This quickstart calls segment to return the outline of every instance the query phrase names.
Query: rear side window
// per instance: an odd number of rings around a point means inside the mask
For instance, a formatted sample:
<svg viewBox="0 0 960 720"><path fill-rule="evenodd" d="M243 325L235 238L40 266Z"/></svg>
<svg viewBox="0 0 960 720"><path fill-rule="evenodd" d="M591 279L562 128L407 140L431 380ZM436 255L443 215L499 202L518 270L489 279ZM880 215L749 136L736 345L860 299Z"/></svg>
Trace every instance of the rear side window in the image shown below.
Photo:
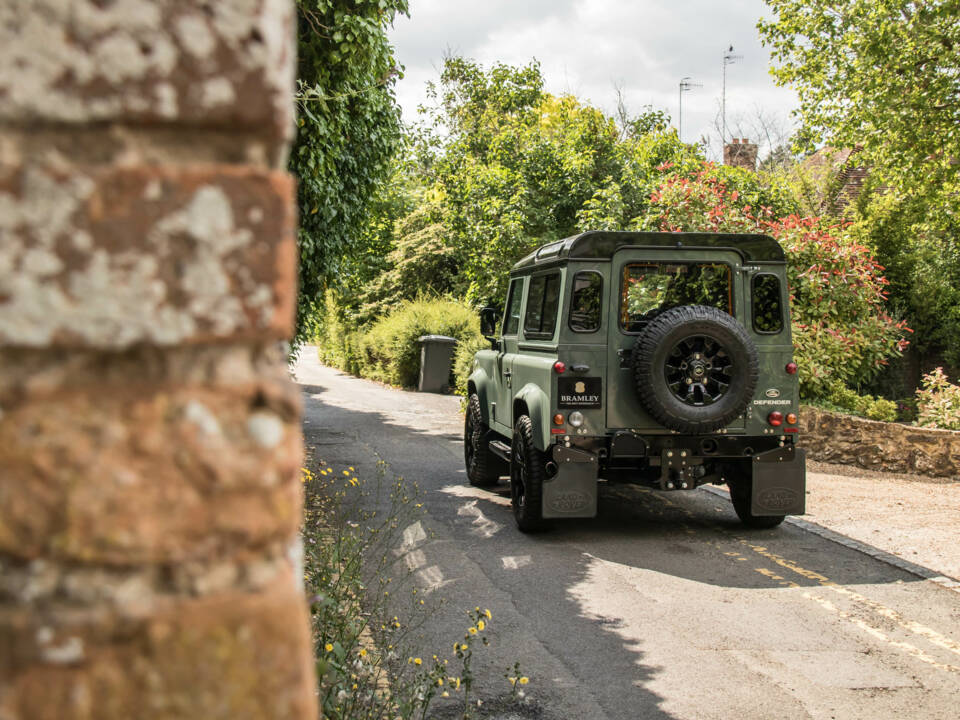
<svg viewBox="0 0 960 720"><path fill-rule="evenodd" d="M510 286L502 334L506 336L516 335L519 330L523 280L521 279L515 279Z"/></svg>
<svg viewBox="0 0 960 720"><path fill-rule="evenodd" d="M568 325L573 331L587 333L596 331L600 328L601 320L602 288L603 284L602 277L599 273L590 271L577 272L573 280Z"/></svg>
<svg viewBox="0 0 960 720"><path fill-rule="evenodd" d="M530 279L524 323L524 336L543 339L552 338L555 331L559 304L560 273L535 276Z"/></svg>
<svg viewBox="0 0 960 720"><path fill-rule="evenodd" d="M779 333L783 328L783 313L781 287L780 279L776 275L764 273L754 276L752 283L752 313L754 330L759 333L770 334Z"/></svg>

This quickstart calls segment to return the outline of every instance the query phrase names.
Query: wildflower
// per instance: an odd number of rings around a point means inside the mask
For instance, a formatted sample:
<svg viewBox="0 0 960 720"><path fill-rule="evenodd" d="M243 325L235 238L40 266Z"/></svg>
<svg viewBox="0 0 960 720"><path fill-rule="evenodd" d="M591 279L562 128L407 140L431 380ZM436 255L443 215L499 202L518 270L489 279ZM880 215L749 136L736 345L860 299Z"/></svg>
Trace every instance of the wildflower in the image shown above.
<svg viewBox="0 0 960 720"><path fill-rule="evenodd" d="M355 472L355 468L352 466L351 466L347 469L352 472Z"/></svg>
<svg viewBox="0 0 960 720"><path fill-rule="evenodd" d="M485 628L485 623L482 619L478 621L477 626L478 630L483 631Z"/></svg>
<svg viewBox="0 0 960 720"><path fill-rule="evenodd" d="M518 681L521 685L525 685L529 683L529 678L525 676L521 676Z"/></svg>
<svg viewBox="0 0 960 720"><path fill-rule="evenodd" d="M418 657L413 659L413 664L414 664L418 666L422 665L422 659Z"/></svg>
<svg viewBox="0 0 960 720"><path fill-rule="evenodd" d="M492 619L492 615L490 610L489 609L485 609L484 613L487 619Z"/></svg>
<svg viewBox="0 0 960 720"><path fill-rule="evenodd" d="M442 678L438 678L437 681L437 685L439 686L443 686L443 680Z"/></svg>
<svg viewBox="0 0 960 720"><path fill-rule="evenodd" d="M514 686L516 685L517 679L516 677L509 677L508 679L511 685Z"/></svg>
<svg viewBox="0 0 960 720"><path fill-rule="evenodd" d="M367 650L365 649L361 649L358 654L359 654L360 657L365 657L367 654Z"/></svg>
<svg viewBox="0 0 960 720"><path fill-rule="evenodd" d="M472 635L478 634L477 633L477 628L475 627L470 627L469 629L468 627L468 632Z"/></svg>
<svg viewBox="0 0 960 720"><path fill-rule="evenodd" d="M441 694L441 697L448 698L449 696L449 692L445 691Z"/></svg>
<svg viewBox="0 0 960 720"><path fill-rule="evenodd" d="M332 644L331 643L327 643L325 646L326 653L327 652L332 652L333 650L334 649Z"/></svg>
<svg viewBox="0 0 960 720"><path fill-rule="evenodd" d="M455 683L455 687L457 691L460 689L461 681L461 677L457 677L453 679Z"/></svg>
<svg viewBox="0 0 960 720"><path fill-rule="evenodd" d="M350 472L346 470L343 471L343 475L348 476L350 475Z"/></svg>

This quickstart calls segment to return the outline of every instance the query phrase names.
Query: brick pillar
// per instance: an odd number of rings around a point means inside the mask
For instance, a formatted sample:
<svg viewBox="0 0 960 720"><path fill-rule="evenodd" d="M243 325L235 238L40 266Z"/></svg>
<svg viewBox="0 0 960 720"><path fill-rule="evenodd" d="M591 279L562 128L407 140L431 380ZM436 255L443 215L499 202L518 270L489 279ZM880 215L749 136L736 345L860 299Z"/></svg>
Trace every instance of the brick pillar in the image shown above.
<svg viewBox="0 0 960 720"><path fill-rule="evenodd" d="M297 564L301 449L298 397L287 376L280 341L291 334L295 300L295 215L293 183L283 169L293 126L291 100L294 53L291 0L21 0L0 10L0 720L175 718L304 718L316 716L308 621Z"/></svg>
<svg viewBox="0 0 960 720"><path fill-rule="evenodd" d="M758 146L747 139L733 138L730 143L724 145L724 165L739 167L755 172L758 153Z"/></svg>

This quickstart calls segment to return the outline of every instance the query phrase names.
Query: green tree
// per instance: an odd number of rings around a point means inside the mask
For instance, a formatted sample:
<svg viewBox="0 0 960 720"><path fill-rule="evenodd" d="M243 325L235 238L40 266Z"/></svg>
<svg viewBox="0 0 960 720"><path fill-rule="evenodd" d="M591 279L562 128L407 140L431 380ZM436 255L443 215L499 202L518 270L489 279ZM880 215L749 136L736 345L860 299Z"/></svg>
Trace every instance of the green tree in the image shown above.
<svg viewBox="0 0 960 720"><path fill-rule="evenodd" d="M767 0L776 17L758 24L763 41L771 46L776 65L772 71L780 84L794 86L801 99L802 136L808 148L821 141L838 148L858 148L856 163L870 167L869 178L855 206L853 235L871 249L889 276L891 305L917 329L914 344L923 370L943 361L960 365L960 349L955 341L960 331L960 243L960 0ZM883 379L877 389L902 395L911 393L900 376Z"/></svg>
<svg viewBox="0 0 960 720"><path fill-rule="evenodd" d="M771 47L775 65L771 71L779 84L790 85L799 93L806 142L825 141L837 147L863 146L863 161L879 169L897 185L934 176L943 181L956 178L960 146L960 0L766 0L776 17L758 22L762 40Z"/></svg>
<svg viewBox="0 0 960 720"><path fill-rule="evenodd" d="M377 237L369 232L372 198L391 170L391 161L398 148L402 129L392 87L400 72L385 32L397 13L407 13L407 0L297 0L298 69L297 76L298 135L289 160L290 171L298 178L300 274L297 342L301 342L309 332L307 325L323 295L323 291L351 256L364 253L360 240Z"/></svg>

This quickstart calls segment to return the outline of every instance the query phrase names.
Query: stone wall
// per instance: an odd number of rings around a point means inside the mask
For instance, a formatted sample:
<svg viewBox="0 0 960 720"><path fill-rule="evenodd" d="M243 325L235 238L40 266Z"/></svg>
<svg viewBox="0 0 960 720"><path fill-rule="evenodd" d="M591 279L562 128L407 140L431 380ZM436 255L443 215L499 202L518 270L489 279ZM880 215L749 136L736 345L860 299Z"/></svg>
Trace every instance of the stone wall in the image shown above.
<svg viewBox="0 0 960 720"><path fill-rule="evenodd" d="M800 445L808 450L808 458L826 462L854 465L873 470L901 473L914 473L951 481L960 481L960 432L917 427L903 424L880 422L805 406L800 411Z"/></svg>
<svg viewBox="0 0 960 720"><path fill-rule="evenodd" d="M315 718L311 646L298 555L301 444L298 395L288 378L280 342L291 334L295 301L295 215L293 182L283 169L292 132L293 12L291 0L29 0L0 6L0 720L148 718Z"/></svg>

